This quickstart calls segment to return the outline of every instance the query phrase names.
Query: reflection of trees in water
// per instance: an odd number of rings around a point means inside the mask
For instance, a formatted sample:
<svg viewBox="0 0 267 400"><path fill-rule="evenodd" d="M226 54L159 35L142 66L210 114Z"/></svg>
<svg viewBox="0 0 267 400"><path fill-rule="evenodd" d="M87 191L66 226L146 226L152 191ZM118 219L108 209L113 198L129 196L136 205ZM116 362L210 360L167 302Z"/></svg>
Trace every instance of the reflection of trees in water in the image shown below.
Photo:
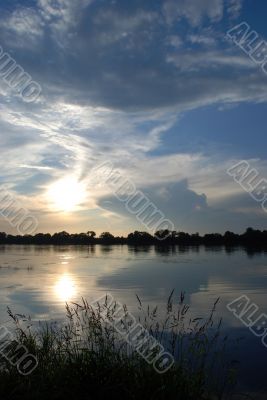
<svg viewBox="0 0 267 400"><path fill-rule="evenodd" d="M108 254L113 252L114 250L114 246L110 245L105 245L103 244L100 248L100 252L103 254Z"/></svg>
<svg viewBox="0 0 267 400"><path fill-rule="evenodd" d="M155 245L156 253L172 253L177 251L176 245L179 246L178 251L182 253L187 251L186 246L190 246L190 251L199 252L198 248L203 245L207 246L207 251L217 252L222 250L224 245L225 250L229 255L235 251L235 247L242 246L247 247L248 255L252 255L256 252L263 251L262 249L267 248L267 231L255 230L249 227L245 233L239 235L228 231L223 234L216 233L206 234L202 236L198 233L190 234L184 232L163 230L157 231L154 236L147 232L137 231L130 233L127 237L115 236L109 232L102 232L98 238L93 230L86 233L70 234L66 231L58 232L52 235L48 233L38 233L35 235L10 235L0 231L0 244L26 244L44 245L48 244L57 245L92 245L97 244L110 245L119 244L117 245L127 244L131 245L134 252L138 251L137 246L143 246L144 251L151 252L150 246ZM113 251L107 247L102 251L106 253ZM38 249L42 252L42 247Z"/></svg>
<svg viewBox="0 0 267 400"><path fill-rule="evenodd" d="M128 247L128 251L131 253L136 253L134 254L143 253L151 253L153 251L154 247L155 246L149 245L129 245Z"/></svg>

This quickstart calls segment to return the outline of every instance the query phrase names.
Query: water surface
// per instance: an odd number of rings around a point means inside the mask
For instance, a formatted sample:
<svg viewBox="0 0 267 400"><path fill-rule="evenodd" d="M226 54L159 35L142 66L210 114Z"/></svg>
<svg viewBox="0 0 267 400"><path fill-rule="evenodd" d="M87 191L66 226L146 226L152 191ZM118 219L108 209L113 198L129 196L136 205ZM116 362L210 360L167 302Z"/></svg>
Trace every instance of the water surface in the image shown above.
<svg viewBox="0 0 267 400"><path fill-rule="evenodd" d="M90 302L95 300L105 293L111 293L119 302L126 303L134 313L137 304L135 294L145 303L161 305L165 303L172 289L176 288L176 297L182 291L186 291L186 299L195 317L206 316L219 296L220 300L217 309L218 315L223 317L223 328L234 337L243 337L236 355L242 364L240 372L240 383L254 390L267 389L265 374L267 363L267 350L256 337L252 335L246 327L228 311L226 305L241 295L247 295L259 308L261 313L267 313L267 253L248 251L244 249L227 249L220 247L158 247L108 246L99 245L93 246L33 246L1 245L0 250L0 321L2 325L9 319L6 312L7 306L18 313L27 314L38 320L52 320L64 317L64 303L72 301L79 302L82 296Z"/></svg>

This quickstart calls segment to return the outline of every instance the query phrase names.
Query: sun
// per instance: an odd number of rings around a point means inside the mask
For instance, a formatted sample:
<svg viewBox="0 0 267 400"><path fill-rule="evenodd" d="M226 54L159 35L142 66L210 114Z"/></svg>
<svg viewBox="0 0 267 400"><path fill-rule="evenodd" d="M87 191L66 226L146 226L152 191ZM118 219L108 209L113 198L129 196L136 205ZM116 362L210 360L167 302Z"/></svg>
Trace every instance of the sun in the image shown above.
<svg viewBox="0 0 267 400"><path fill-rule="evenodd" d="M86 192L85 185L77 180L75 177L66 177L55 182L51 184L47 191L47 199L52 209L57 211L68 212L75 211L80 204L85 200L86 196Z"/></svg>

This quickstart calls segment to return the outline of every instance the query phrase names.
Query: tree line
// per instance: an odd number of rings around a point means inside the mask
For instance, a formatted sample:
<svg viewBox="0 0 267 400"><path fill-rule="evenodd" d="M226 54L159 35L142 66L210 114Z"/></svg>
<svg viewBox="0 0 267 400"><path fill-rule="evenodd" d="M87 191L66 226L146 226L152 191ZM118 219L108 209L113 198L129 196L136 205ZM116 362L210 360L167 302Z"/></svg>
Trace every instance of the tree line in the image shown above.
<svg viewBox="0 0 267 400"><path fill-rule="evenodd" d="M238 245L267 246L267 230L262 231L248 228L243 234L238 234L228 231L223 234L217 233L206 234L202 236L198 233L191 234L178 231L165 231L167 230L158 231L153 235L147 232L137 231L128 234L127 237L121 236L115 236L108 232L102 232L98 238L94 231L89 231L85 233L81 233L71 234L65 231L52 234L48 233L38 233L34 235L12 235L4 232L0 232L0 244L50 244L57 245L78 244L82 245L95 244L123 244L146 245L196 245Z"/></svg>

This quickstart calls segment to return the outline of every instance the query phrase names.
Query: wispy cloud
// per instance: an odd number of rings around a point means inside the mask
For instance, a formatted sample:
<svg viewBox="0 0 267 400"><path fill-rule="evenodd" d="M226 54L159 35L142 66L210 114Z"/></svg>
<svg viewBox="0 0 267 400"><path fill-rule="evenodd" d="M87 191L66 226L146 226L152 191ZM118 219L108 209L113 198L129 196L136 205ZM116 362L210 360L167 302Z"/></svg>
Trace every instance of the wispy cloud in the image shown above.
<svg viewBox="0 0 267 400"><path fill-rule="evenodd" d="M114 204L108 188L92 186L91 169L103 160L109 160L161 205L164 211L169 209L172 218L189 229L198 225L202 228L212 227L212 221L237 221L241 215L255 214L238 188L228 181L225 172L233 157L221 153L220 145L215 146L216 152L212 156L199 151L180 149L174 146L171 154L165 146L180 135L180 121L185 113L216 104L226 111L229 105L244 103L258 104L266 102L267 84L253 63L241 54L225 40L224 27L242 12L242 0L190 1L167 0L157 3L148 2L141 5L136 1L125 2L53 0L40 0L34 5L19 4L11 9L4 7L0 19L1 46L6 46L19 63L43 86L43 97L29 107L5 86L0 79L0 126L2 143L1 170L1 182L9 183L10 188L30 204L40 216L40 227L48 230L47 215L53 215L53 227L85 229L90 224L107 228L110 221L114 222L114 230L123 230L123 222L127 216L118 204ZM47 202L46 193L52 183L69 175L74 176L87 187L86 197L75 215L63 216L52 211ZM254 162L267 174L265 162L259 159ZM195 137L202 137L196 125ZM239 207L235 204L239 197Z"/></svg>

